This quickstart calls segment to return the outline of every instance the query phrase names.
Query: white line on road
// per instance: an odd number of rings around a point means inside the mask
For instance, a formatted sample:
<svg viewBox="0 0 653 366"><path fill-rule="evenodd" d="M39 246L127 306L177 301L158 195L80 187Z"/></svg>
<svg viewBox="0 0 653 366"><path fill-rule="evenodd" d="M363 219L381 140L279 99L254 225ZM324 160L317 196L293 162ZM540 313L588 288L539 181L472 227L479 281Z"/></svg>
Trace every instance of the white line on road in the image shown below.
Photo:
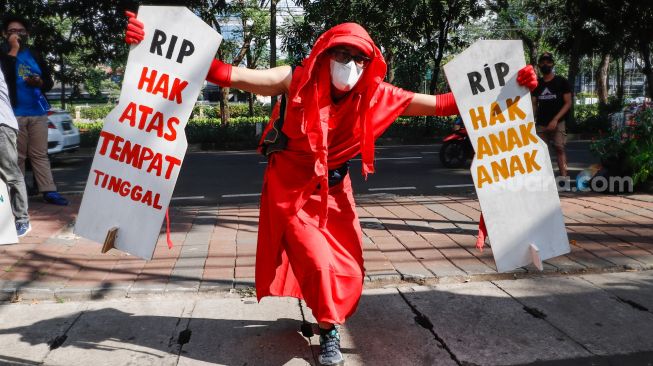
<svg viewBox="0 0 653 366"><path fill-rule="evenodd" d="M414 190L417 188L415 187L388 187L384 188L369 188L368 191L387 191L406 190Z"/></svg>
<svg viewBox="0 0 653 366"><path fill-rule="evenodd" d="M466 187L472 187L475 185L471 184L455 184L453 185L437 185L434 187L439 188L449 188Z"/></svg>
<svg viewBox="0 0 653 366"><path fill-rule="evenodd" d="M439 152L421 152L421 154L439 154Z"/></svg>
<svg viewBox="0 0 653 366"><path fill-rule="evenodd" d="M206 197L204 196L188 196L186 197L174 197L170 200L174 201L183 200L188 200L203 199Z"/></svg>
<svg viewBox="0 0 653 366"><path fill-rule="evenodd" d="M220 197L224 198L228 198L245 197L253 197L262 195L259 193L251 193L249 194L233 194L223 195Z"/></svg>

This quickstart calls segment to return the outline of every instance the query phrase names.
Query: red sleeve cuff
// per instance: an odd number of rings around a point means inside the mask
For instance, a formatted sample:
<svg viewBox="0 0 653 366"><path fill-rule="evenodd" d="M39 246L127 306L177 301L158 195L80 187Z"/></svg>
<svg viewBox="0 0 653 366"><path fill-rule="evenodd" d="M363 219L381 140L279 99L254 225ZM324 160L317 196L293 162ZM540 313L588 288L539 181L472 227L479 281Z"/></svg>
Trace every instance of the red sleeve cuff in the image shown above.
<svg viewBox="0 0 653 366"><path fill-rule="evenodd" d="M233 66L230 64L225 63L217 59L213 59L212 63L206 78L210 82L216 84L222 87L231 87L231 77Z"/></svg>

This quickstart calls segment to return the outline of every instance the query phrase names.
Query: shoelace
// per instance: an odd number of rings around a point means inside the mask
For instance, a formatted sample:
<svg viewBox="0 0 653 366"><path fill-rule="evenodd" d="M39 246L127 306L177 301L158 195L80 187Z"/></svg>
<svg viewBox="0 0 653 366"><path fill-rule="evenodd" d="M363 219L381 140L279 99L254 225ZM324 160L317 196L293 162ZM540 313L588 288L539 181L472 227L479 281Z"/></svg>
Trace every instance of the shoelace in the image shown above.
<svg viewBox="0 0 653 366"><path fill-rule="evenodd" d="M339 341L339 336L336 332L335 334L330 333L322 336L324 341L321 344L321 352L324 356L329 357L334 356L337 352L340 346Z"/></svg>

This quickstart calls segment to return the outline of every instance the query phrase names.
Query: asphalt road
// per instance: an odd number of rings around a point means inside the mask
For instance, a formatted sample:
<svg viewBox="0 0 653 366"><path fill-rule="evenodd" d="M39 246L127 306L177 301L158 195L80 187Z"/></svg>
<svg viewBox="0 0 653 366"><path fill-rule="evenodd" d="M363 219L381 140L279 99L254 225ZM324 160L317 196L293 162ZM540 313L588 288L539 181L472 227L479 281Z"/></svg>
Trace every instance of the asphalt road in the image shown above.
<svg viewBox="0 0 653 366"><path fill-rule="evenodd" d="M376 159L376 172L364 181L360 173L361 169L360 159L353 159L350 171L356 193L389 193L411 195L435 195L444 193L473 191L472 180L468 166L461 169L448 169L442 166L439 160L440 143L431 145L377 146ZM176 204L203 203L214 203L218 201L256 201L262 185L262 179L266 165L266 160L254 151L239 151L237 152L194 152L188 153L183 164L173 198ZM52 163L54 175L59 191L68 194L79 194L83 192L92 159L92 151L62 155L54 158ZM575 141L569 143L567 147L570 171L572 177L598 160L589 152L589 143L585 141ZM552 158L554 169L558 167L553 156Z"/></svg>

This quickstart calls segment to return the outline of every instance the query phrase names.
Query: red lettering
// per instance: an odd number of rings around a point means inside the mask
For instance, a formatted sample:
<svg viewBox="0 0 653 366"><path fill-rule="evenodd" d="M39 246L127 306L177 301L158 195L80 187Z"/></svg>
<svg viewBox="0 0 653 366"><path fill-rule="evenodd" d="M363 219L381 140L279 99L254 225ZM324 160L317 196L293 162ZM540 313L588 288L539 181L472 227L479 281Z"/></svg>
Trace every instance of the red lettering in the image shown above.
<svg viewBox="0 0 653 366"><path fill-rule="evenodd" d="M142 187L138 186L134 186L134 188L132 189L130 198L135 201L140 201L142 197Z"/></svg>
<svg viewBox="0 0 653 366"><path fill-rule="evenodd" d="M131 141L127 140L122 148L119 161L133 166L134 168L138 167L139 160L138 159L141 148L141 145L137 144L132 145Z"/></svg>
<svg viewBox="0 0 653 366"><path fill-rule="evenodd" d="M164 137L167 141L175 141L177 137L177 133L176 128L174 125L179 125L180 123L179 119L175 117L171 117L167 122L167 126L169 131L169 133L165 134Z"/></svg>
<svg viewBox="0 0 653 366"><path fill-rule="evenodd" d="M131 185L128 181L124 180L121 185L119 194L124 197L128 196L130 192Z"/></svg>
<svg viewBox="0 0 653 366"><path fill-rule="evenodd" d="M146 160L150 160L153 158L154 154L152 150L150 148L146 147L142 147L141 152L140 160L138 168L141 169L143 165L143 164Z"/></svg>
<svg viewBox="0 0 653 366"><path fill-rule="evenodd" d="M140 119L138 129L143 130L145 126L147 118L153 111L153 108L143 105L139 105L139 111L144 114L142 114Z"/></svg>
<svg viewBox="0 0 653 366"><path fill-rule="evenodd" d="M177 104L181 104L182 102L182 93L185 88L188 84L188 82L186 81L181 81L180 79L176 78L173 83L173 84L169 99L171 101L175 100Z"/></svg>
<svg viewBox="0 0 653 366"><path fill-rule="evenodd" d="M95 183L96 187L99 183L99 179L104 175L104 173L96 169L94 171L96 174Z"/></svg>
<svg viewBox="0 0 653 366"><path fill-rule="evenodd" d="M156 170L156 176L160 176L162 172L162 163L163 163L161 154L157 153L152 160L147 170L148 173L153 172L151 171Z"/></svg>
<svg viewBox="0 0 653 366"><path fill-rule="evenodd" d="M102 144L100 145L100 149L99 154L101 155L105 155L109 142L110 142L114 140L116 136L115 135L105 131L101 131L100 133L100 137L102 140Z"/></svg>
<svg viewBox="0 0 653 366"><path fill-rule="evenodd" d="M153 206L156 209L161 210L162 208L163 207L159 204L160 194L157 193L155 196Z"/></svg>
<svg viewBox="0 0 653 366"><path fill-rule="evenodd" d="M119 155L121 148L119 144L126 140L120 136L115 136L115 138L109 157L114 160L119 160Z"/></svg>
<svg viewBox="0 0 653 366"><path fill-rule="evenodd" d="M141 76L139 81L138 88L141 91L146 83L147 87L146 92L151 93L157 76L157 72L156 70L152 70L148 77L148 67L144 67L142 70Z"/></svg>
<svg viewBox="0 0 653 366"><path fill-rule="evenodd" d="M114 192L114 193L118 193L122 184L122 179L112 176L111 176L109 180L109 185L108 183L107 189Z"/></svg>
<svg viewBox="0 0 653 366"><path fill-rule="evenodd" d="M129 120L130 124L130 126L134 127L136 122L136 104L132 101L125 109L119 119L119 122L124 123L125 120Z"/></svg>
<svg viewBox="0 0 653 366"><path fill-rule="evenodd" d="M163 119L163 115L162 113L157 111L152 118L146 130L148 133L155 129L157 132L157 136L162 138L163 134L163 130L164 126Z"/></svg>
<svg viewBox="0 0 653 366"><path fill-rule="evenodd" d="M141 203L159 210L163 208L160 204L160 194L152 192L151 190L145 190L142 186L134 185L130 182L122 178L111 176L98 170L94 170L96 177L96 185L103 176L105 184L108 179L109 185L103 184L102 187L119 195L131 199L132 201Z"/></svg>
<svg viewBox="0 0 653 366"><path fill-rule="evenodd" d="M160 78L155 88L154 89L151 93L155 95L159 93L161 93L163 97L163 98L168 99L169 78L169 74L163 74Z"/></svg>
<svg viewBox="0 0 653 366"><path fill-rule="evenodd" d="M172 156L166 156L165 159L169 164L167 169L166 172L165 177L166 179L170 179L171 174L174 167L176 166L180 166L181 164L181 160L176 158Z"/></svg>
<svg viewBox="0 0 653 366"><path fill-rule="evenodd" d="M152 206L152 191L147 191L143 197L144 198L140 201L143 203L147 204L148 206Z"/></svg>

